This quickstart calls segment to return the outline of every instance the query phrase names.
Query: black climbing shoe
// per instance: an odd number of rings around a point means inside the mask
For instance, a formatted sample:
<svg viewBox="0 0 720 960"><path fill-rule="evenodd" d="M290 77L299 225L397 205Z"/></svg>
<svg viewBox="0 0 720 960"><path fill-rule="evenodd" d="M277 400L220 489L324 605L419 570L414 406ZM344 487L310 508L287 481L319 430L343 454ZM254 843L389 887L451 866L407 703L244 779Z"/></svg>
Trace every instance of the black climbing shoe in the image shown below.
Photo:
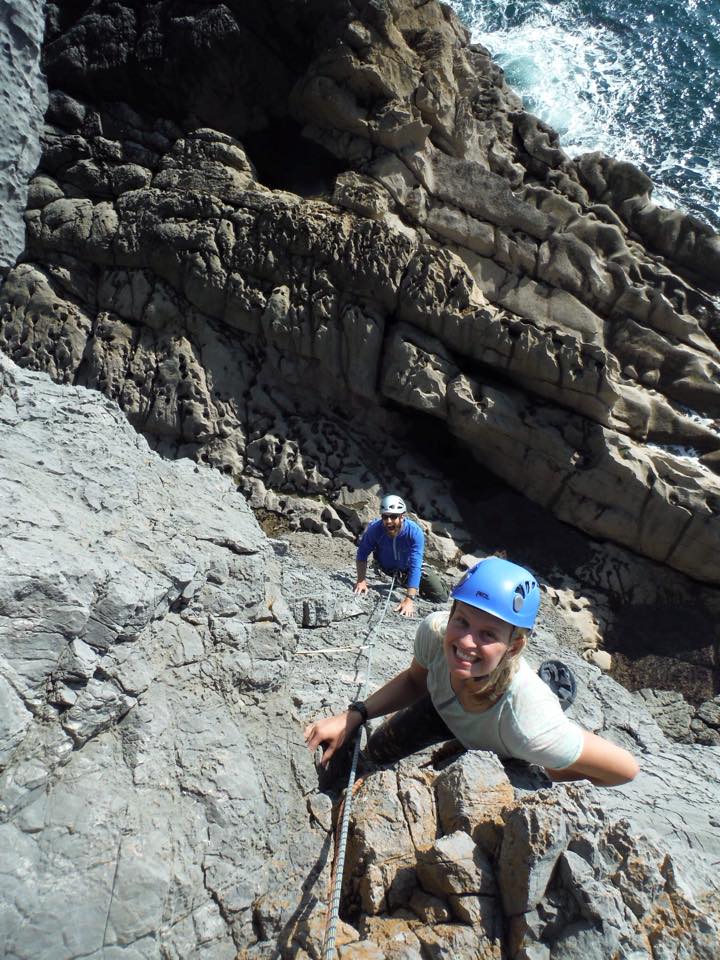
<svg viewBox="0 0 720 960"><path fill-rule="evenodd" d="M553 691L557 696L563 710L566 711L572 704L576 697L576 683L574 675L568 666L559 660L547 660L542 663L537 671L539 676Z"/></svg>

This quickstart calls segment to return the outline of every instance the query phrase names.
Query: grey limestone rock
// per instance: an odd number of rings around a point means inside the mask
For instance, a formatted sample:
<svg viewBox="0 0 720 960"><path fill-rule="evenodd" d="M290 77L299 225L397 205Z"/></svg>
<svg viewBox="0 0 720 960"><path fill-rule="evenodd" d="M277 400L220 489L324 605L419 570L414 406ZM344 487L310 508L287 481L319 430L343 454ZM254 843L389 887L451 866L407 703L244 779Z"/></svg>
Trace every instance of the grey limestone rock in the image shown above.
<svg viewBox="0 0 720 960"><path fill-rule="evenodd" d="M685 700L681 693L673 691L661 691L644 689L639 692L650 712L666 735L679 742L687 742L692 740L691 729L691 722L693 718L693 709Z"/></svg>
<svg viewBox="0 0 720 960"><path fill-rule="evenodd" d="M504 831L498 864L499 880L505 915L512 916L527 912L535 908L544 894L557 862L560 851L565 848L568 838L568 830L564 811L552 802L548 796L549 803L534 807L522 806L510 814L509 830Z"/></svg>
<svg viewBox="0 0 720 960"><path fill-rule="evenodd" d="M159 459L108 401L80 388L62 387L2 360L3 552L11 560L0 577L1 764L0 780L3 930L16 957L35 957L39 949L58 959L122 950L127 957L319 956L330 858L330 810L301 737L302 721L357 697L364 673L358 651L384 596L371 593L363 617L301 623L293 614L310 594L351 598L352 574L309 565L277 541L270 546L228 479L202 466ZM657 954L669 948L673 917L683 916L682 950L710 958L717 933L717 747L669 742L639 701L590 664L565 652L580 680L577 719L639 752L644 770L634 784L598 795L585 784L536 792L522 772L483 755L464 755L440 771L409 758L398 767L370 775L355 799L346 906L366 917L359 931L343 926L342 945L360 956L477 956L544 956L586 944L592 958L612 947L629 951L650 936ZM409 656L413 624L391 615L377 640L373 683L389 678ZM529 650L532 658L562 653L545 622ZM492 792L479 806L475 794L483 782ZM510 917L511 940L501 932Z"/></svg>
<svg viewBox="0 0 720 960"><path fill-rule="evenodd" d="M457 831L442 837L426 850L420 851L418 858L418 874L420 881L428 892L446 896L452 894L457 896L470 894L483 895L492 895L496 893L495 879L489 862L486 856L474 843L465 831Z"/></svg>
<svg viewBox="0 0 720 960"><path fill-rule="evenodd" d="M265 694L277 733L265 747L242 699L238 660L249 656L252 689L276 688L289 638L266 605L264 536L227 480L187 461L170 464L153 454L112 405L81 389L66 391L3 360L0 407L3 424L3 570L0 589L2 707L2 898L5 944L12 955L70 957L123 949L127 956L187 955L188 950L209 957L235 957L237 945L253 938L253 904L258 891L277 892L284 883L299 887L306 876L294 874L292 849L283 842L275 881L268 872L266 825L276 823L294 833L302 849L314 835L301 790L291 801L294 761L279 743L283 726L293 740L299 734L287 699ZM212 615L202 600L203 586L224 569L225 629L211 628ZM270 623L273 649L270 675L252 631ZM259 756L265 751L288 770L270 792L267 785L275 776ZM75 695L72 704L57 697L58 682Z"/></svg>
<svg viewBox="0 0 720 960"><path fill-rule="evenodd" d="M484 852L490 854L496 853L500 842L503 819L502 811L513 799L513 791L502 764L494 754L481 751L472 751L464 754L458 760L440 773L434 783L440 823L447 834L460 829L471 835Z"/></svg>
<svg viewBox="0 0 720 960"><path fill-rule="evenodd" d="M371 914L389 913L400 906L407 904L416 886L415 873L415 847L403 815L403 803L398 794L395 771L386 771L371 779L361 804L357 807L352 837L349 843L347 855L347 871L364 913Z"/></svg>
<svg viewBox="0 0 720 960"><path fill-rule="evenodd" d="M694 736L695 741L702 744L709 744L720 745L720 696L705 702L700 705L690 723L690 728Z"/></svg>
<svg viewBox="0 0 720 960"><path fill-rule="evenodd" d="M501 950L499 943L490 940L469 924L452 923L418 928L415 932L423 948L423 953L439 960L451 960L456 957L466 957L470 960L500 960Z"/></svg>
<svg viewBox="0 0 720 960"><path fill-rule="evenodd" d="M688 862L681 869L675 855L684 860L682 849L666 832L647 829L654 816L631 813L623 790L613 791L609 806L590 789L580 784L536 792L522 784L511 764L506 774L516 785L513 798L506 804L499 827L503 848L484 864L490 876L496 878L502 904L494 897L449 893L449 888L469 887L478 880L467 866L474 845L466 831L445 834L430 847L418 849L417 872L424 886L427 882L440 903L446 898L455 915L483 933L485 949L502 948L510 958L586 956L599 959L613 955L637 958L671 955L710 957L718 934L718 898L716 880ZM375 916L371 939L381 941L380 926L386 924L388 937L400 920ZM711 825L700 844L718 842ZM416 904L423 919L424 902L415 894L409 904ZM433 930L451 944L450 936L439 923ZM442 777L467 758L461 758L436 776ZM407 921L416 936L425 942L419 929ZM439 917L441 911L433 899L432 912ZM654 793L646 778L646 795ZM361 943L370 934L363 927ZM617 815L622 807L630 819ZM506 934L501 933L504 914Z"/></svg>
<svg viewBox="0 0 720 960"><path fill-rule="evenodd" d="M426 893L418 888L409 901L409 906L424 923L441 923L451 920L451 913L444 900Z"/></svg>
<svg viewBox="0 0 720 960"><path fill-rule="evenodd" d="M696 579L717 586L720 321L714 296L719 239L692 219L652 204L648 179L634 167L599 155L567 158L552 131L525 112L487 52L436 2L219 4L183 17L166 0L149 6L95 0L85 5L49 4L44 59L51 89L39 167L27 188L26 248L13 268L21 226L11 214L0 249L0 348L31 374L0 358L2 568L0 580L0 924L13 957L319 957L330 856L330 812L300 734L303 721L360 695L364 643L383 596L351 600L352 574L303 561L276 541L284 531L313 531L341 541L357 536L390 484L412 500L435 558L449 564L469 537L441 467L405 437L410 425L432 440L431 421L466 454L562 521ZM439 772L411 761L369 778L357 799L346 910L339 948L344 956L500 958L715 956L718 939L718 709L706 688L690 718L684 704L658 693L636 698L555 641L547 608L528 657L563 656L581 680L576 719L642 755L637 782L601 796L586 785L536 791L543 777L469 754ZM3 19L14 59L3 61L9 159L2 188L10 205L22 205L45 99L38 71L41 8L26 4ZM716 614L716 595L613 549L584 545L582 573L640 610L695 599ZM408 661L413 625L389 618L375 660L378 683ZM269 546L237 487L276 539ZM678 457L678 443L702 457Z"/></svg>
<svg viewBox="0 0 720 960"><path fill-rule="evenodd" d="M48 96L46 81L41 68L41 49L44 31L44 4L38 0L22 0L18 2L3 1L0 7L0 112L2 134L0 141L0 203L3 213L0 235L0 278L12 266L23 247L23 230L22 214L28 198L28 182L41 158L40 134Z"/></svg>

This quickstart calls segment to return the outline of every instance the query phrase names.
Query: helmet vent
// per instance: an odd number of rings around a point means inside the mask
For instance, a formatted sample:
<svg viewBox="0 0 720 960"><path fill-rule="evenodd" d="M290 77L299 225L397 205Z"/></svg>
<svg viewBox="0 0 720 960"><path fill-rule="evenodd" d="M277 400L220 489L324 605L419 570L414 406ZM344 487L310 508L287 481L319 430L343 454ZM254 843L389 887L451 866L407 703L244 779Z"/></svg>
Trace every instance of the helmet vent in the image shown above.
<svg viewBox="0 0 720 960"><path fill-rule="evenodd" d="M380 510L381 514L396 515L400 515L405 513L407 509L404 500L398 496L393 494L388 494L381 499Z"/></svg>
<svg viewBox="0 0 720 960"><path fill-rule="evenodd" d="M536 582L527 580L518 584L516 588L512 603L513 609L515 613L519 613L521 610L525 601L536 587Z"/></svg>

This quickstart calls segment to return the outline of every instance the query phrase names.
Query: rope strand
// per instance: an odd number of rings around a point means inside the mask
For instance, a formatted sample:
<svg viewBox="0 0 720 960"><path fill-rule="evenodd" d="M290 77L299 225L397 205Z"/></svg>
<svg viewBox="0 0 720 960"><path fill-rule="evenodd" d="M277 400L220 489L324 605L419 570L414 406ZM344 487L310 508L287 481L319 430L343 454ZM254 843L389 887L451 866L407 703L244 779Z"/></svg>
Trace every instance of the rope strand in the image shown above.
<svg viewBox="0 0 720 960"><path fill-rule="evenodd" d="M336 854L332 878L332 894L327 917L322 956L324 960L333 960L336 952L335 944L339 914L348 830L359 755L361 737L359 733L355 740L352 762L344 800L342 806L342 817L340 833L336 849ZM365 646L368 650L364 682L360 688L359 699L364 699L369 682L374 644L369 641L378 630L385 617L395 583L395 574L393 574L390 586L380 618L367 636Z"/></svg>

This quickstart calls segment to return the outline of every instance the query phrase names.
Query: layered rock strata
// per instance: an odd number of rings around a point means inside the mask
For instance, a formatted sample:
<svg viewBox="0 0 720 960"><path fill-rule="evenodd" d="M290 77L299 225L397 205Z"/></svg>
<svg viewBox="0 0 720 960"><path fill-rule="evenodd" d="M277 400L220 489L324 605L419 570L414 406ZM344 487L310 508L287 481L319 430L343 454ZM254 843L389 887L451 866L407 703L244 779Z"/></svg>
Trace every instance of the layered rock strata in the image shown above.
<svg viewBox="0 0 720 960"><path fill-rule="evenodd" d="M231 2L180 15L172 5L50 4L46 66L53 90L40 169L30 188L27 250L1 292L3 349L61 381L99 387L162 450L221 466L266 515L349 538L370 515L380 486L399 481L437 533L435 557L450 560L465 532L442 476L395 438L415 417L430 414L476 456L557 514L708 581L714 534L717 395L715 391L717 238L689 218L653 206L648 181L634 168L597 155L570 162L548 130L520 109L496 68L442 7L426 3L270 2L257 9ZM319 957L331 851L331 811L300 738L302 721L357 696L363 663L357 648L379 609L350 599L351 575L329 573L266 541L230 482L199 465L163 462L92 392L53 384L0 360L2 570L0 576L0 908L5 950L16 957ZM621 954L714 957L718 936L717 747L668 743L649 713L676 736L717 745L717 698L692 713L668 692L627 693L552 641L565 628L547 601L533 657L564 656L580 678L577 719L641 754L643 771L635 785L600 795L587 785L543 791L537 774L472 754L437 770L423 759L371 777L358 798L339 950L343 957L509 956L516 960ZM590 560L597 582L617 581L630 615L680 595L667 569L626 582L634 560L612 549ZM409 656L412 625L388 622L374 661L378 683ZM11 43L21 43L31 71L40 29L14 17ZM696 447L705 468L646 445L677 441ZM293 152L292 170L276 156Z"/></svg>
<svg viewBox="0 0 720 960"><path fill-rule="evenodd" d="M40 169L30 188L25 260L10 274L1 294L0 346L20 362L104 391L159 445L217 463L262 499L266 493L323 492L331 521L345 484L341 472L325 482L311 444L299 467L293 449L304 445L307 419L333 407L358 430L389 409L438 418L467 453L564 521L709 583L718 583L718 414L718 308L713 297L720 254L717 237L689 217L653 206L649 181L633 168L598 155L568 159L552 131L524 111L485 51L472 45L451 12L437 4L299 2L252 13L239 4L217 5L196 18L178 18L162 3L145 12L96 0L80 13L53 13L44 62L53 88ZM272 429L286 394L300 417ZM701 460L679 459L667 445L692 446ZM429 520L454 523L438 506ZM278 166L278 148L298 155ZM304 38L286 56L290 36Z"/></svg>

